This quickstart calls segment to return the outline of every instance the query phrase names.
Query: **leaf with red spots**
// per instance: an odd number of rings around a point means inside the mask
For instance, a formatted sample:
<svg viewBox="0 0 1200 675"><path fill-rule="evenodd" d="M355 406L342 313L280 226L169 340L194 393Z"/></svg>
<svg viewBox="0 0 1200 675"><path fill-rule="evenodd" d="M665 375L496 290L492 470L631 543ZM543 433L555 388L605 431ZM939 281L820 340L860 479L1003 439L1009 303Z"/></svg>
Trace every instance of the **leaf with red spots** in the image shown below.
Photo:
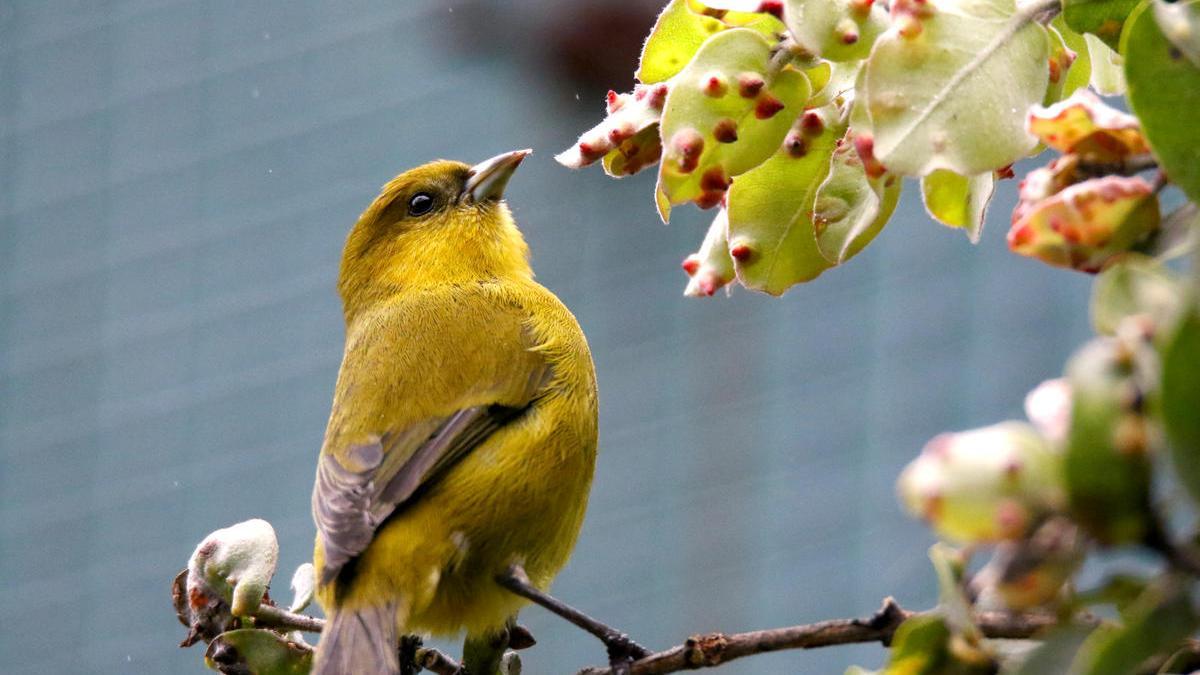
<svg viewBox="0 0 1200 675"><path fill-rule="evenodd" d="M589 165L613 153L621 153L626 158L622 162L622 171L616 174L609 170L610 175L622 175L635 172L644 166L654 153L654 143L645 132L649 129L657 129L669 88L667 83L651 85L638 85L632 93L620 94L610 91L607 97L607 116L602 122L582 134L576 143L554 157L558 162L570 168L578 169ZM630 160L641 160L641 164L632 171L623 171L630 166ZM606 162L606 171L612 162Z"/></svg>
<svg viewBox="0 0 1200 675"><path fill-rule="evenodd" d="M703 43L713 35L731 27L745 27L769 37L783 30L783 24L775 17L768 14L742 11L729 11L722 9L715 11L696 0L671 0L660 14L644 45L636 75L639 82L648 84L666 81L681 71L692 59Z"/></svg>
<svg viewBox="0 0 1200 675"><path fill-rule="evenodd" d="M734 263L729 251L727 231L728 225L728 215L724 207L718 211L698 251L684 259L683 268L690 278L683 294L692 297L711 296L720 288L725 286L734 279Z"/></svg>
<svg viewBox="0 0 1200 675"><path fill-rule="evenodd" d="M882 229L891 216L899 199L902 183L898 176L888 175L872 178L867 175L861 159L854 148L851 128L833 151L828 175L818 188L815 198L812 217L819 250L829 263L841 264L861 251Z"/></svg>
<svg viewBox="0 0 1200 675"><path fill-rule="evenodd" d="M728 196L729 222L729 242L731 249L744 246L744 255L734 260L738 279L743 286L778 296L795 284L813 279L832 265L819 251L812 214L818 189L829 173L831 159L838 140L844 132L845 124L839 121L836 110L831 107L812 112L823 117L820 132L805 135L803 118L797 121L787 136L796 143L784 142L770 159L748 172L736 178ZM793 146L801 146L803 151L797 151Z"/></svg>
<svg viewBox="0 0 1200 675"><path fill-rule="evenodd" d="M721 32L706 42L689 65L673 79L661 122L664 145L659 171L660 186L671 204L694 202L702 207L716 206L724 195L724 184L765 161L775 152L795 117L802 111L811 89L803 73L791 67L771 63L772 44L755 31L739 28ZM715 74L730 83L723 96L710 96L705 86ZM730 141L730 130L736 134L736 141Z"/></svg>
<svg viewBox="0 0 1200 675"><path fill-rule="evenodd" d="M943 168L967 176L998 170L1024 157L1037 143L1024 129L1024 111L1043 100L1048 84L1049 42L1044 27L1032 21L1013 31L1012 22L1017 12L1014 0L986 0L967 4L951 0L898 0L892 4L893 25L880 36L866 64L861 95L868 112L871 133L875 156L888 170L901 175L921 176Z"/></svg>
<svg viewBox="0 0 1200 675"><path fill-rule="evenodd" d="M784 19L792 36L801 47L815 55L833 61L851 61L865 58L877 38L887 27L887 13L880 5L872 0L787 0L784 4Z"/></svg>

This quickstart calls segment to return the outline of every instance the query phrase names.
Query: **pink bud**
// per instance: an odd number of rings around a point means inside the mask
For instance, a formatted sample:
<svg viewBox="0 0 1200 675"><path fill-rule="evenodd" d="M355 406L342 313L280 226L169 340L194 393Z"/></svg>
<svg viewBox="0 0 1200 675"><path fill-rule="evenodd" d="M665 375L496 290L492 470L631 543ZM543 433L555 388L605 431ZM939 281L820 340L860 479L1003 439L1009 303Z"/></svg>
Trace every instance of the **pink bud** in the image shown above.
<svg viewBox="0 0 1200 675"><path fill-rule="evenodd" d="M790 156L794 158L799 158L803 157L807 154L808 148L807 143L801 134L793 131L785 138L784 146Z"/></svg>
<svg viewBox="0 0 1200 675"><path fill-rule="evenodd" d="M730 248L730 255L736 260L740 262L744 262L748 260L752 254L752 249L747 243L738 243Z"/></svg>
<svg viewBox="0 0 1200 675"><path fill-rule="evenodd" d="M607 113L612 114L621 108L623 104L623 100L621 96L612 90L607 91L606 99Z"/></svg>
<svg viewBox="0 0 1200 675"><path fill-rule="evenodd" d="M713 129L713 135L718 142L725 143L733 143L738 139L736 122L730 118L723 118L717 122Z"/></svg>
<svg viewBox="0 0 1200 675"><path fill-rule="evenodd" d="M667 83L660 83L653 86L650 91L647 98L646 105L651 108L661 110L663 106L669 90Z"/></svg>
<svg viewBox="0 0 1200 675"><path fill-rule="evenodd" d="M757 11L763 13L767 13L772 15L781 20L783 19L784 6L782 0L763 0L760 4Z"/></svg>
<svg viewBox="0 0 1200 675"><path fill-rule="evenodd" d="M739 95L745 98L752 98L756 97L765 85L765 81L759 73L747 72L739 75L737 80Z"/></svg>
<svg viewBox="0 0 1200 675"><path fill-rule="evenodd" d="M814 111L808 111L803 116L801 122L801 129L805 136L815 136L820 134L824 129L824 122L821 116Z"/></svg>
<svg viewBox="0 0 1200 675"><path fill-rule="evenodd" d="M700 259L694 254L693 254L684 259L681 266L688 276L692 276L695 275L700 266Z"/></svg>
<svg viewBox="0 0 1200 675"><path fill-rule="evenodd" d="M784 109L785 105L780 101L768 93L764 93L758 99L755 106L755 118L762 120L769 119L780 111Z"/></svg>
<svg viewBox="0 0 1200 675"><path fill-rule="evenodd" d="M707 192L723 192L728 189L731 182L721 167L717 166L711 168L705 172L701 178L700 185L701 189Z"/></svg>
<svg viewBox="0 0 1200 675"><path fill-rule="evenodd" d="M711 97L718 98L723 96L727 93L728 85L727 79L721 72L714 71L701 78L701 87L705 94Z"/></svg>

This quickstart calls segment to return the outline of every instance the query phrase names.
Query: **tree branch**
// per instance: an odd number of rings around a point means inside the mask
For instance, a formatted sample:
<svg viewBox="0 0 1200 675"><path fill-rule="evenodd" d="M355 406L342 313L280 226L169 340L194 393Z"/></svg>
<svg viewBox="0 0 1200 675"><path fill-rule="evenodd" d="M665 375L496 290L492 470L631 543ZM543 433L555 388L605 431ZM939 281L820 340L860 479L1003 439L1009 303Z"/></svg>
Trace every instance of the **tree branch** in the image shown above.
<svg viewBox="0 0 1200 675"><path fill-rule="evenodd" d="M890 596L875 614L868 618L832 620L803 625L733 634L714 633L690 637L681 645L653 654L629 664L630 675L656 675L717 666L745 656L789 649L807 649L855 643L881 643L887 647L900 623L918 613L902 609ZM1002 612L980 612L974 617L985 637L1015 639L1029 638L1043 629L1058 624L1058 618L1052 614L1013 614ZM612 675L613 669L601 667L581 670L577 675Z"/></svg>
<svg viewBox="0 0 1200 675"><path fill-rule="evenodd" d="M1157 168L1158 164L1156 158L1149 152L1130 156L1118 161L1108 162L1100 162L1080 161L1076 168L1082 173L1088 176L1097 176L1114 175L1131 176L1149 170Z"/></svg>

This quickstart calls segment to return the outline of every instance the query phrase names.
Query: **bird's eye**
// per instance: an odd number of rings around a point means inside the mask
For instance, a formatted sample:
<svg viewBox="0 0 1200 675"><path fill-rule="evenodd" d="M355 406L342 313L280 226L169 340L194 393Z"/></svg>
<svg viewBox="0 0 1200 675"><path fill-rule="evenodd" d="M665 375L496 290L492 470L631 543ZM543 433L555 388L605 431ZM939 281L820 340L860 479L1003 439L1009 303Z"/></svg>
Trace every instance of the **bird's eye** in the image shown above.
<svg viewBox="0 0 1200 675"><path fill-rule="evenodd" d="M421 216L430 212L433 208L435 203L432 196L424 192L420 192L411 197L408 204L408 213L412 216Z"/></svg>

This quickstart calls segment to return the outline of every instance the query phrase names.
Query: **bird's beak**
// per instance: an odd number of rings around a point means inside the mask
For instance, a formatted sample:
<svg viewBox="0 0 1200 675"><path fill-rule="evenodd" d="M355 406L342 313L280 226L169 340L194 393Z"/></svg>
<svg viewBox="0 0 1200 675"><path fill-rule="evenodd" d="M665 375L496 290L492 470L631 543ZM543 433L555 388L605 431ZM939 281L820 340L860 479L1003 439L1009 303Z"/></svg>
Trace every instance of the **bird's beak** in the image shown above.
<svg viewBox="0 0 1200 675"><path fill-rule="evenodd" d="M531 149L522 149L501 154L481 162L470 169L460 200L466 203L480 203L491 200L493 201L501 199L508 180L525 157L531 153Z"/></svg>

